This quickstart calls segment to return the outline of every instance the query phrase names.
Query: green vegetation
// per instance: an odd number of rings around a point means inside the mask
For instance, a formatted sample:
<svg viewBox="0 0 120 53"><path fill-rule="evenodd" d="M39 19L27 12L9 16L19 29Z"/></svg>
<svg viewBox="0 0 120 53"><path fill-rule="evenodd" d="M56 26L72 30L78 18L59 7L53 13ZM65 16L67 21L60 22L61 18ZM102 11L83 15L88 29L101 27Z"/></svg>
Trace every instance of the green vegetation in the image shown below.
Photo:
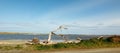
<svg viewBox="0 0 120 53"><path fill-rule="evenodd" d="M87 40L82 40L81 42L77 43L60 43L48 45L35 44L33 45L23 45L9 46L0 46L0 50L11 50L15 49L20 50L27 50L25 51L30 50L49 50L62 49L76 48L83 49L96 48L109 48L116 47L120 47L120 43L118 38L117 36L117 40L115 35L115 38L113 37L112 41L109 41L109 38L104 39L102 38L100 39L94 38Z"/></svg>
<svg viewBox="0 0 120 53"><path fill-rule="evenodd" d="M23 46L22 45L10 46L12 45L9 45L5 46L0 46L0 50L11 50L15 49L20 50L18 49L23 49Z"/></svg>
<svg viewBox="0 0 120 53"><path fill-rule="evenodd" d="M20 49L24 48L20 45L16 45L14 48L19 50Z"/></svg>
<svg viewBox="0 0 120 53"><path fill-rule="evenodd" d="M120 47L120 42L116 42L115 44L115 42L107 41L109 39L99 39L93 38L89 40L82 40L81 42L77 43L61 43L50 45L33 45L34 49L37 50L42 50L55 49L69 48L79 48L83 49L94 48L107 48L116 47Z"/></svg>

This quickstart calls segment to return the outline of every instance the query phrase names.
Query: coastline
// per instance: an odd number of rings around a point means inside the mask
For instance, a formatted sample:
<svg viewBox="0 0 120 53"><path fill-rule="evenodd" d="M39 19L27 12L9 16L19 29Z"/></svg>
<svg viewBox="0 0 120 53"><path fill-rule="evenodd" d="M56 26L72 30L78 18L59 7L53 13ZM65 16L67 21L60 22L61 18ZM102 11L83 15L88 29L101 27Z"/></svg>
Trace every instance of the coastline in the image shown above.
<svg viewBox="0 0 120 53"><path fill-rule="evenodd" d="M23 48L23 49L10 49L10 50L8 49L7 50L3 50L4 51L0 50L0 53L40 53L41 52L41 53L120 53L120 47L100 47L100 48L97 48L95 47L95 48L79 48L79 47L78 48L58 48L58 49L48 49L48 50L33 50L33 48L32 47ZM2 46L2 45L4 46L5 45L5 46L12 46L12 47L17 45L24 45L25 46L25 44L28 40L0 40L0 44ZM31 48L32 48L32 51ZM28 49L29 48L29 49Z"/></svg>
<svg viewBox="0 0 120 53"><path fill-rule="evenodd" d="M31 43L30 41L32 40L26 39L27 40L21 39L14 39L4 40L0 40L0 46L1 44L0 49L0 53L6 53L4 52L11 53L31 53L29 52L36 53L40 53L38 52L47 53L88 53L88 52L92 53L97 53L95 52L102 53L106 53L107 50L107 52L112 51L112 53L114 52L114 47L115 49L118 48L120 49L120 43L118 42L113 42L109 41L107 42L108 39L101 39L93 38L89 40L82 40L82 41L77 43L73 42L69 43L61 43L55 42L58 44L44 44L46 45L42 44L41 43L45 40L40 40L39 43L41 44L25 44L29 42ZM117 38L120 36L111 36ZM120 51L116 52L119 53ZM113 52L112 50L113 47ZM4 50L3 52L1 51ZM89 51L87 52L85 51Z"/></svg>

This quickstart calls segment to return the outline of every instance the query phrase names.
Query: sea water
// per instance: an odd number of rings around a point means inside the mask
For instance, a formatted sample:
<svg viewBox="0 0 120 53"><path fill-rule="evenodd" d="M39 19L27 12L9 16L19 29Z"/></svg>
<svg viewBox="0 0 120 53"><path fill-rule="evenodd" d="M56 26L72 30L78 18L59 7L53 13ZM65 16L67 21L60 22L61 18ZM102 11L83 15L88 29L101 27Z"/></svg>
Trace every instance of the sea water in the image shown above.
<svg viewBox="0 0 120 53"><path fill-rule="evenodd" d="M35 37L39 39L40 40L47 40L48 38L48 34L35 35L29 34L0 34L0 40L31 40ZM70 34L68 35L64 35L64 37L66 37L67 40L76 40L77 38L78 37L82 39L88 39L92 38L99 37L99 35L82 35L76 34L78 35L74 34ZM65 40L63 37L63 36L53 35L51 39L53 41L61 41ZM105 37L106 37L106 36L105 35Z"/></svg>

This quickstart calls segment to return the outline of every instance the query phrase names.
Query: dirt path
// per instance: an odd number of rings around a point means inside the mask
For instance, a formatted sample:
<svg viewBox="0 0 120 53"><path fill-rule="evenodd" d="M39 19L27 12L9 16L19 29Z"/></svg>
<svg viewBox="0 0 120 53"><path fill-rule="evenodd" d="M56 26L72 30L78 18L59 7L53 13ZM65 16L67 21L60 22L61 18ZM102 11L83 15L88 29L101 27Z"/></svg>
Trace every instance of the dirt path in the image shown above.
<svg viewBox="0 0 120 53"><path fill-rule="evenodd" d="M44 52L47 53L120 53L120 48L105 48L101 49L91 49L79 50L70 50L60 51L48 52Z"/></svg>
<svg viewBox="0 0 120 53"><path fill-rule="evenodd" d="M54 51L50 51L44 52L46 51L42 52L44 51L20 51L16 50L6 51L0 51L0 53L120 53L120 48L102 48L100 49L76 49L72 50L74 49L64 50L60 50Z"/></svg>

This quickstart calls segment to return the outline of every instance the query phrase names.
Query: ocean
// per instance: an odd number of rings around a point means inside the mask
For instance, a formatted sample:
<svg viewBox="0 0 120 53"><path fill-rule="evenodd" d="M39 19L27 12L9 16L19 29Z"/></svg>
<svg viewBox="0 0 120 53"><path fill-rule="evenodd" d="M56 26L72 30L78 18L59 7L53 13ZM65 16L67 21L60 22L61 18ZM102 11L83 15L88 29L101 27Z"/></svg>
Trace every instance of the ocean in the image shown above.
<svg viewBox="0 0 120 53"><path fill-rule="evenodd" d="M0 40L30 40L34 38L35 37L36 37L40 40L47 40L48 36L47 34L36 35L26 34L0 34ZM80 37L82 39L88 39L98 37L101 35L82 35L72 34L68 34L63 36L67 37L65 38L69 40L74 40L78 37ZM52 38L52 40L64 40L64 38L60 36L56 35L53 35ZM103 37L109 37L107 35Z"/></svg>

